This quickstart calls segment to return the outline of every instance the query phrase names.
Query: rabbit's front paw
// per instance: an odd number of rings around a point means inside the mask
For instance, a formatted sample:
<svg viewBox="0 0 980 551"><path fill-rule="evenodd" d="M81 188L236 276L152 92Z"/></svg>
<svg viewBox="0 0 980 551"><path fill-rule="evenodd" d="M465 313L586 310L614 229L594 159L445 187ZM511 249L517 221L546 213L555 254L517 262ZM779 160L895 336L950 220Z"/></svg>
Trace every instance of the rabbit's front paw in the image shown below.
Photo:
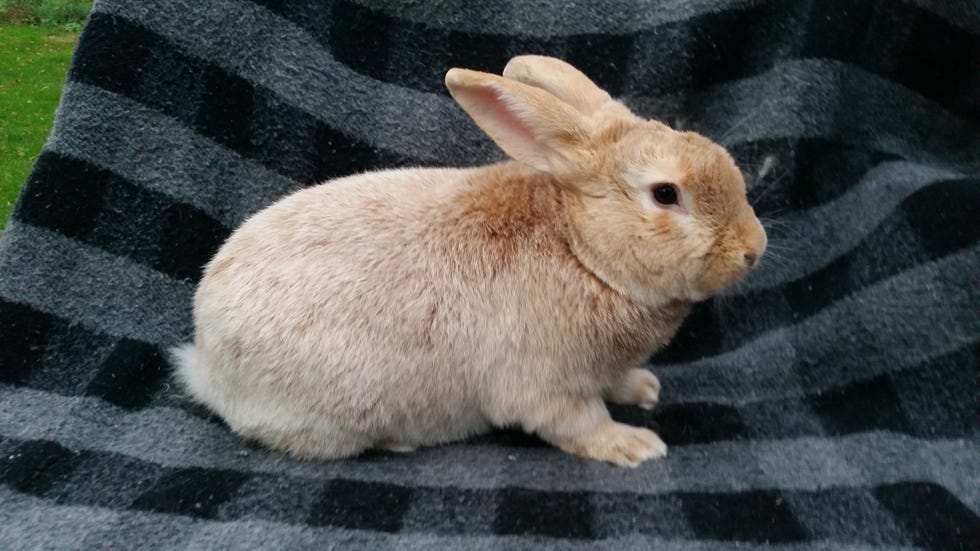
<svg viewBox="0 0 980 551"><path fill-rule="evenodd" d="M650 430L610 421L601 425L587 435L579 436L567 450L587 458L605 461L624 467L635 467L646 460L660 458L666 455L667 447L658 435Z"/></svg>
<svg viewBox="0 0 980 551"><path fill-rule="evenodd" d="M651 409L658 403L661 386L659 379L648 370L640 368L632 368L624 374L614 387L609 390L606 397L611 402L624 405L635 405L647 410Z"/></svg>

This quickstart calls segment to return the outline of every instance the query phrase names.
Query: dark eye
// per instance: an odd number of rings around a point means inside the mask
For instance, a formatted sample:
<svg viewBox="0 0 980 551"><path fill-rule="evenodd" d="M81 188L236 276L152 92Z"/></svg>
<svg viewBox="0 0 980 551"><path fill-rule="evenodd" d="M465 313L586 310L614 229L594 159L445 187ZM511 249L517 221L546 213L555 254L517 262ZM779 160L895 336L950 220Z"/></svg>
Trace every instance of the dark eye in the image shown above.
<svg viewBox="0 0 980 551"><path fill-rule="evenodd" d="M669 205L676 204L678 201L677 187L672 184L656 184L653 189L653 195L655 200L659 203L665 205Z"/></svg>

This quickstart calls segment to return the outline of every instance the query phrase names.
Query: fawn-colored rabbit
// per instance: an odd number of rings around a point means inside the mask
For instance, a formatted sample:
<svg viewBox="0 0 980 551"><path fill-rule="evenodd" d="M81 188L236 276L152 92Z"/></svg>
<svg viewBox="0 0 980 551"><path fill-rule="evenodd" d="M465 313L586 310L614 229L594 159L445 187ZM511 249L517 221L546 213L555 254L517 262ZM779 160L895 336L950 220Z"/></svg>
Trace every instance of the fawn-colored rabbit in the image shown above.
<svg viewBox="0 0 980 551"><path fill-rule="evenodd" d="M653 431L612 421L603 400L649 408L657 403L661 383L641 365L671 338L693 303L722 290L748 271L766 249L766 235L747 201L744 180L727 151L704 137L639 118L571 66L552 57L522 56L512 59L501 76L460 69L449 70L445 82L456 101L514 161L467 169L407 169L367 173L335 180L291 194L250 218L233 234L207 266L194 301L195 341L174 351L178 375L191 395L224 418L236 433L305 458L341 458L375 447L399 451L459 439L497 427L518 426L569 452L629 467L665 454L666 446Z"/></svg>

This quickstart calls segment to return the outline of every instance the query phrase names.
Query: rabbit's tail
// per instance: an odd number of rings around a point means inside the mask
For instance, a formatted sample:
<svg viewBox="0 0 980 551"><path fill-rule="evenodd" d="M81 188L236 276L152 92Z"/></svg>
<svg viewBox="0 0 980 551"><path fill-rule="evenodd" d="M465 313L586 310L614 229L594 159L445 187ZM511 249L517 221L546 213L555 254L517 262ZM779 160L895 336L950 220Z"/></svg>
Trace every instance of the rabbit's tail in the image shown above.
<svg viewBox="0 0 980 551"><path fill-rule="evenodd" d="M215 403L210 383L206 375L206 369L201 363L202 358L194 343L188 343L170 349L171 362L175 369L174 373L184 390L197 402L210 406Z"/></svg>

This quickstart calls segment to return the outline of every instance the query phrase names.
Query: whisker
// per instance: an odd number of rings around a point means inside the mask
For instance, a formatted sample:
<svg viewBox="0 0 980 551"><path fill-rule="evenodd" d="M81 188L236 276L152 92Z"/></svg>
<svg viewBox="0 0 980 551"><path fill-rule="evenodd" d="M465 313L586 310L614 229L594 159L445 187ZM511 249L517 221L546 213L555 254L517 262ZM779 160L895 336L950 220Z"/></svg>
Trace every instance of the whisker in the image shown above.
<svg viewBox="0 0 980 551"><path fill-rule="evenodd" d="M775 233L788 234L794 237L799 238L804 237L802 232L799 227L782 220L775 220L760 218L760 223L762 223L764 229L768 232L771 230Z"/></svg>
<svg viewBox="0 0 980 551"><path fill-rule="evenodd" d="M741 279L714 297L720 304L716 304L716 308L720 313L722 305L729 306L734 297L743 294L748 288L748 284L745 279Z"/></svg>
<svg viewBox="0 0 980 551"><path fill-rule="evenodd" d="M768 257L770 258L785 259L790 257L788 255L793 253L794 251L788 248L778 247L767 247L767 248L762 258Z"/></svg>
<svg viewBox="0 0 980 551"><path fill-rule="evenodd" d="M761 216L774 220L778 217L790 211L790 207L784 207L778 209L762 212Z"/></svg>
<svg viewBox="0 0 980 551"><path fill-rule="evenodd" d="M726 147L731 144L727 141L734 131L745 125L748 121L753 119L761 112L769 108L770 101L767 97L760 105L753 109L739 120L719 137L718 142Z"/></svg>
<svg viewBox="0 0 980 551"><path fill-rule="evenodd" d="M788 266L791 258L767 251L759 261L759 266L755 269L762 269L766 266L770 266L780 268Z"/></svg>
<svg viewBox="0 0 980 551"><path fill-rule="evenodd" d="M791 246L791 240L788 236L784 236L780 236L775 238L769 238L769 246L779 249L781 248L784 249ZM764 228L767 229L778 229L776 228Z"/></svg>

